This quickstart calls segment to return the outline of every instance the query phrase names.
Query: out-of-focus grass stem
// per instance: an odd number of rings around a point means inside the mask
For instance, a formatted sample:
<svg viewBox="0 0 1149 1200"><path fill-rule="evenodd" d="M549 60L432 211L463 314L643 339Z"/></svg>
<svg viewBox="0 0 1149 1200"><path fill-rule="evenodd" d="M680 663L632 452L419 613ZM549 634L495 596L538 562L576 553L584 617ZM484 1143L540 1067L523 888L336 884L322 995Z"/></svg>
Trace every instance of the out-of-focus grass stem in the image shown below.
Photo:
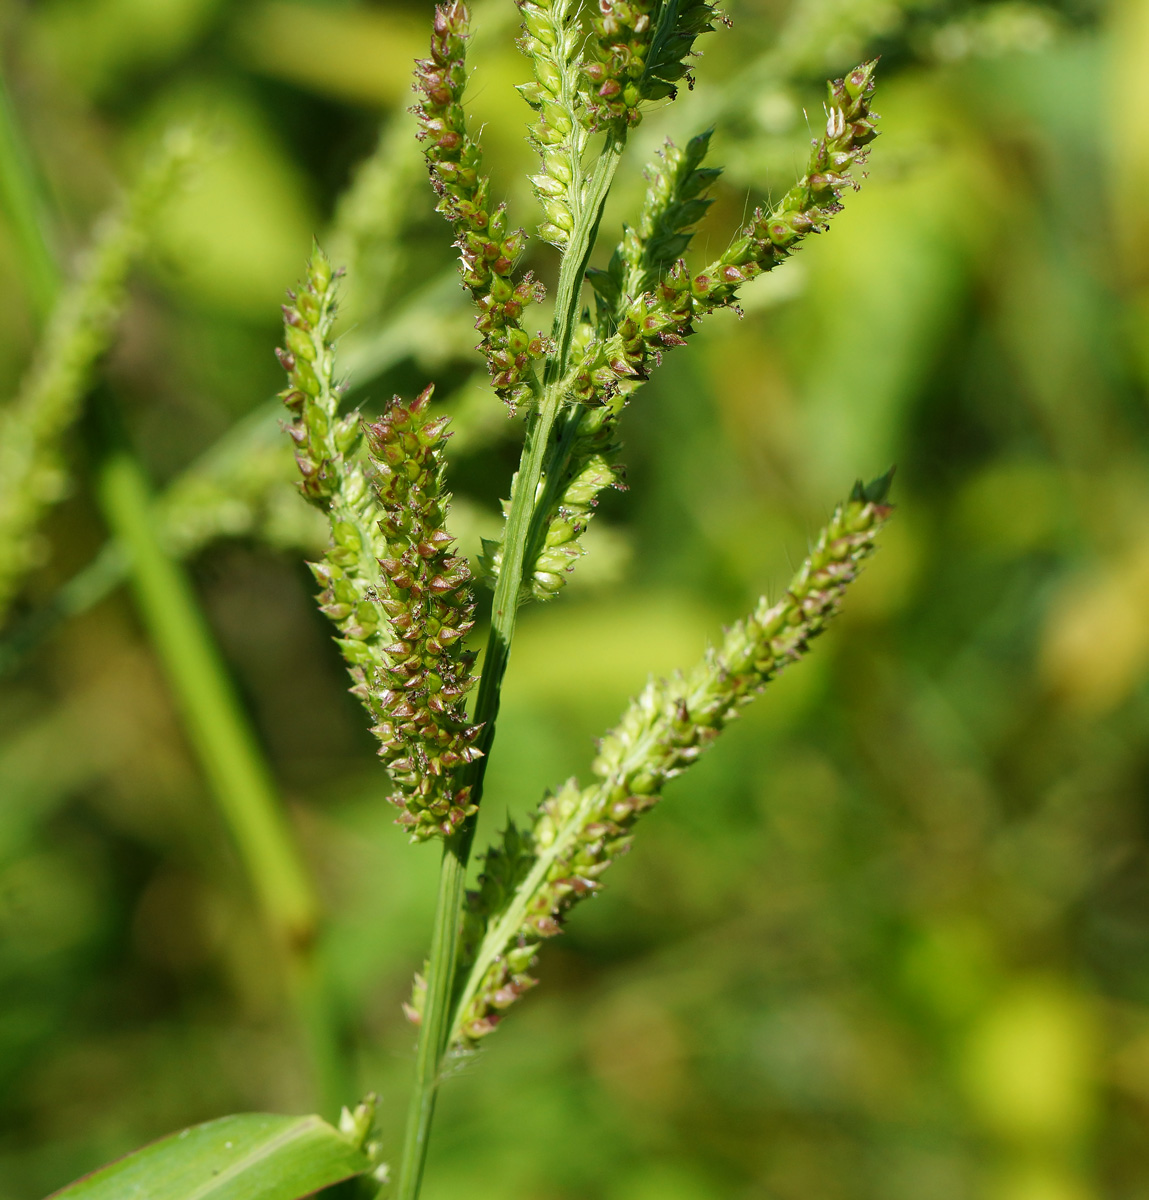
<svg viewBox="0 0 1149 1200"><path fill-rule="evenodd" d="M44 320L54 303L59 285L59 274L46 234L46 204L12 108L2 74L0 74L0 197L21 262L22 274L29 297L39 319Z"/></svg>
<svg viewBox="0 0 1149 1200"><path fill-rule="evenodd" d="M316 952L319 902L286 820L273 777L248 718L239 701L189 581L179 565L163 549L155 526L153 497L142 466L122 442L115 443L100 467L97 497L120 549L97 558L92 585L96 590L126 567L149 635L162 662L199 761L236 844L265 917L286 955L286 977L322 1106L331 1115L351 1098L338 1048L328 991ZM40 316L46 316L62 293L62 274L52 256L39 180L0 82L0 191L17 235L15 243Z"/></svg>

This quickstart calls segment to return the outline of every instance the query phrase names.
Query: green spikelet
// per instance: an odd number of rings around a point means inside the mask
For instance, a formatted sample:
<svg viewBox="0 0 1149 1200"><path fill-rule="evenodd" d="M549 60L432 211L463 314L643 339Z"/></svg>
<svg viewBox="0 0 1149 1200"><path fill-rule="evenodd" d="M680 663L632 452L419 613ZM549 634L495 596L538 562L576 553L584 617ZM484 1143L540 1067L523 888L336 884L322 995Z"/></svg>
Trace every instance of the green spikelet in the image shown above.
<svg viewBox="0 0 1149 1200"><path fill-rule="evenodd" d="M537 115L529 130L529 142L540 155L540 172L530 180L546 216L538 235L556 247L565 248L573 230L584 184L582 160L589 136L582 117L582 100L578 88L578 51L583 39L578 19L579 5L573 0L518 0L524 23L519 47L532 62L536 80L517 89Z"/></svg>
<svg viewBox="0 0 1149 1200"><path fill-rule="evenodd" d="M470 929L465 964L470 973L456 1014L453 1035L460 1047L472 1046L496 1026L504 1010L536 982L530 974L539 942L557 934L571 906L600 887L599 879L615 858L629 849L635 820L657 802L666 783L693 764L746 704L783 668L801 658L836 613L863 560L875 549L876 536L892 510L883 503L890 478L887 474L867 487L860 485L836 511L780 602L761 600L752 614L729 629L719 649L710 651L689 674L651 682L602 741L592 770L598 781L583 789L573 780L541 803L529 835L511 828L486 856L481 891L470 899Z"/></svg>

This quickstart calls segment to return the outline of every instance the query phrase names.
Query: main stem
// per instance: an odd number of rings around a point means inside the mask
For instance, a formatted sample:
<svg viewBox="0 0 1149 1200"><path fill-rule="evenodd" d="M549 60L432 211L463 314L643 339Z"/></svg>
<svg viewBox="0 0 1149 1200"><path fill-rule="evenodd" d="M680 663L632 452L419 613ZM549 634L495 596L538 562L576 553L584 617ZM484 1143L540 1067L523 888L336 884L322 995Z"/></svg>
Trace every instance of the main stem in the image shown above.
<svg viewBox="0 0 1149 1200"><path fill-rule="evenodd" d="M625 131L611 131L596 165L579 218L561 264L552 334L556 350L547 360L541 402L529 418L523 451L514 483L504 539L503 558L494 593L491 622L473 720L483 726L478 745L484 754L466 769L462 782L470 786L472 802L479 804L515 627L528 550L537 521L540 484L554 426L564 400L562 381L567 368L572 338L580 314L581 287L608 193L625 143ZM427 987L416 1055L416 1075L409 1111L395 1200L415 1200L419 1195L451 1019L465 883L477 818L472 818L444 846L438 894L426 980Z"/></svg>

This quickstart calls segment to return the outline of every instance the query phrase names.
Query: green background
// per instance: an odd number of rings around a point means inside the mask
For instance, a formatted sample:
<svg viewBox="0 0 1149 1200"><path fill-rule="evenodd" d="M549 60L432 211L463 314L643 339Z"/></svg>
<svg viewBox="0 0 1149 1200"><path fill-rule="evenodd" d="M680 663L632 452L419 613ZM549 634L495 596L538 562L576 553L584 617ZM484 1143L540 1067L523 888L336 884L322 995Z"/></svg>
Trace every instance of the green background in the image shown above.
<svg viewBox="0 0 1149 1200"><path fill-rule="evenodd" d="M747 209L790 187L821 120L820 80L878 52L881 129L863 185L827 233L747 294L743 319L718 313L638 396L622 422L629 490L607 496L572 584L557 603L524 611L512 659L479 838L590 762L596 738L652 672L686 666L763 591L776 595L849 484L897 462L896 517L834 631L764 696L641 825L634 849L543 955L541 986L444 1085L426 1200L718 1200L1147 1200L1149 1178L1149 4L929 3L923 0L738 1L728 8L735 28L702 39L696 91L652 112L636 134L604 225L604 249L642 197L642 165L661 141L716 124L712 160L728 169L696 242L698 259L723 246ZM44 186L64 264L164 125L195 118L212 148L160 220L104 371L138 453L161 488L280 386L277 304L302 270L313 234L347 264L346 339L364 344L410 293L450 266L453 254L410 138L410 58L424 47L430 6L192 0L6 0L0 6L4 79ZM125 590L45 638L0 687L0 1200L35 1200L84 1171L175 1128L238 1110L311 1111L321 1104L278 958ZM385 1157L396 1158L415 1040L399 1009L429 939L437 850L407 847L301 558L310 531L283 484L284 527L215 538L190 560L197 590L270 761L324 904L322 958L352 1094L377 1089ZM366 408L432 380L459 415L452 464L456 527L468 551L496 527L521 432L489 392L456 291L405 335L400 357L353 394ZM517 223L536 225L510 0L480 8L471 92L495 184ZM35 612L106 540L90 484L96 439L82 424L68 442L73 488L45 526L45 554L16 615ZM38 317L13 239L0 223L0 380L10 396L34 349ZM360 176L356 207L337 200L374 148L382 118L390 138L377 184ZM534 240L529 265L553 284L556 254Z"/></svg>

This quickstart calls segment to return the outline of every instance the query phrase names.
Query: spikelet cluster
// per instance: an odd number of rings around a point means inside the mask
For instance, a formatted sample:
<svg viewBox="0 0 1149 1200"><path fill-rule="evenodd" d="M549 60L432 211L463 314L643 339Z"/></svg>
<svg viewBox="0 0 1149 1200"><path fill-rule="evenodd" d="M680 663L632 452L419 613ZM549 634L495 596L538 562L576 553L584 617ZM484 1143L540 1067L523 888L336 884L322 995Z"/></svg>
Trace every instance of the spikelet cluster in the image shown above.
<svg viewBox="0 0 1149 1200"><path fill-rule="evenodd" d="M433 389L429 386L408 406L395 396L379 421L365 427L375 486L383 514L379 526L387 541L387 554L378 561L384 582L378 597L395 639L383 649L387 662L375 679L361 683L359 693L379 719L373 731L381 742L380 752L400 790L394 801L404 809L399 821L418 839L454 832L475 809L469 800L469 789L453 783L458 767L481 756L474 744L480 727L469 724L463 700L473 685L473 655L462 642L475 623L469 564L449 550L454 541L444 528L450 497L443 484L446 417L430 419L426 413Z"/></svg>
<svg viewBox="0 0 1149 1200"><path fill-rule="evenodd" d="M538 232L543 239L560 248L566 248L574 227L583 185L582 157L589 137L581 116L581 98L578 88L579 65L577 56L583 39L578 19L579 5L573 0L518 0L523 22L519 48L532 61L535 79L517 89L535 112L535 120L529 129L528 139L540 157L540 172L530 178L546 217Z"/></svg>
<svg viewBox="0 0 1149 1200"><path fill-rule="evenodd" d="M675 97L677 81L690 78L687 64L696 36L713 28L714 8L701 0L683 0L676 4L647 0L600 0L591 21L593 35L581 68L587 84L586 110L591 128L600 129L615 121L634 126L641 120L641 102Z"/></svg>
<svg viewBox="0 0 1149 1200"><path fill-rule="evenodd" d="M580 899L600 889L600 878L612 861L629 848L635 820L656 803L666 782L692 765L741 709L784 667L802 657L839 608L845 590L875 546L876 536L891 510L884 502L890 480L889 474L865 487L859 482L849 501L838 508L780 602L761 600L752 614L729 629L722 644L686 676L652 682L627 710L619 724L602 741L592 769L598 781L583 789L573 781L542 803L529 833L510 827L485 860L479 891L469 898L472 914L467 953L473 975L462 998L454 1033L462 1046L471 1045L495 1028L503 1012L535 982L530 973L540 941L558 934L567 912Z"/></svg>
<svg viewBox="0 0 1149 1200"><path fill-rule="evenodd" d="M352 677L352 691L369 711L382 756L398 789L393 801L403 810L399 820L415 839L451 834L472 811L467 791L454 785L455 768L479 755L473 744L478 731L466 722L461 700L471 685L471 658L461 643L473 623L468 567L451 553L444 524L449 498L442 485L444 421L428 418L429 388L408 406L393 398L380 421L365 428L356 412L340 416L332 332L335 319L335 276L325 255L316 247L304 283L284 307L285 346L277 352L290 382L281 397L294 418L287 429L294 444L302 495L327 515L332 540L321 561L309 564L321 590L320 607L339 629L337 641Z"/></svg>
<svg viewBox="0 0 1149 1200"><path fill-rule="evenodd" d="M439 210L452 223L460 256L460 273L479 311L476 325L496 393L514 409L529 402L539 391L534 362L545 352L542 338L528 334L521 323L525 308L543 298L543 289L529 272L517 280L514 268L526 242L523 230L510 231L504 204L491 209L489 179L482 171L481 149L468 133L462 99L466 83L465 43L470 15L461 0L436 7L429 59L417 61L413 87L419 99L413 108Z"/></svg>
<svg viewBox="0 0 1149 1200"><path fill-rule="evenodd" d="M557 595L583 551L581 541L602 489L623 484L617 462L616 420L628 397L647 379L650 368L668 348L685 344L696 318L721 307L734 306L739 285L785 260L806 233L821 228L840 207L839 195L846 186L857 186L847 172L863 158L875 134L875 116L869 109L875 63L867 63L830 85L826 135L814 143L806 175L768 215L760 209L720 259L695 277L681 258L710 202L707 192L721 171L703 165L711 136L708 130L680 149L669 142L648 172L650 181L638 227L626 230L606 269L586 272L599 302L596 325L584 324L572 351L571 395L584 403L566 419L574 424L576 436L559 438L560 453L547 466L545 533L531 550L524 576L523 598L547 599ZM496 578L502 562L501 542L485 542L482 566L488 577Z"/></svg>
<svg viewBox="0 0 1149 1200"><path fill-rule="evenodd" d="M693 330L693 318L734 304L741 285L785 260L807 234L824 229L830 217L841 209L840 196L845 187L858 187L848 172L864 160L868 145L876 135L875 116L870 110L875 62L870 62L828 85L826 134L814 142L806 174L772 211L757 210L739 236L719 259L695 276L679 258L651 289L629 300L613 335L592 341L577 368L573 391L586 404L611 402L616 408L648 377L649 366L666 348L681 345Z"/></svg>

